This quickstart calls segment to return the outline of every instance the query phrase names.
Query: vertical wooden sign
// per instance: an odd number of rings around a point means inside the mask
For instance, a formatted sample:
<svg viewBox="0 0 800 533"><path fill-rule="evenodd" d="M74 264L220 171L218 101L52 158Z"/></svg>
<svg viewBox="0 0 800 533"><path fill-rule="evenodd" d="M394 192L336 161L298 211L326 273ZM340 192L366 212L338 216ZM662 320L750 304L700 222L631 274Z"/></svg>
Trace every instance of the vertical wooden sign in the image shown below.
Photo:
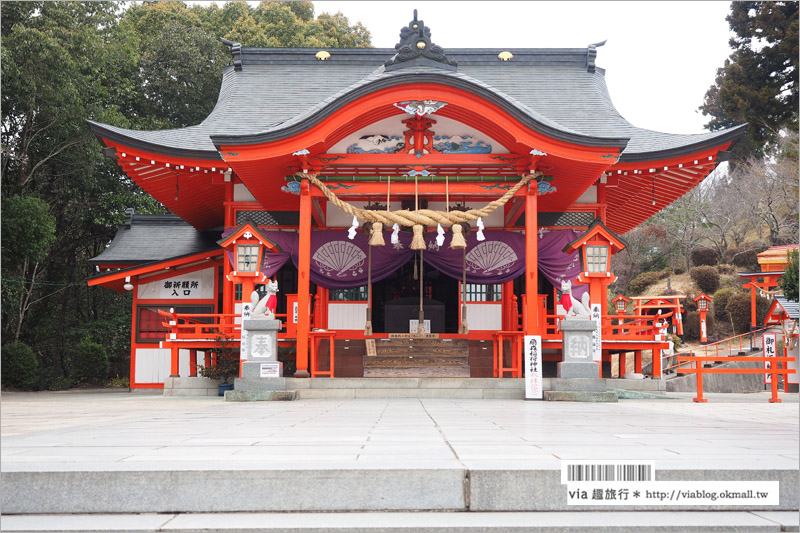
<svg viewBox="0 0 800 533"><path fill-rule="evenodd" d="M525 376L525 399L543 399L542 380L542 359L541 336L535 335L526 335L524 338L524 344L523 348L524 352Z"/></svg>

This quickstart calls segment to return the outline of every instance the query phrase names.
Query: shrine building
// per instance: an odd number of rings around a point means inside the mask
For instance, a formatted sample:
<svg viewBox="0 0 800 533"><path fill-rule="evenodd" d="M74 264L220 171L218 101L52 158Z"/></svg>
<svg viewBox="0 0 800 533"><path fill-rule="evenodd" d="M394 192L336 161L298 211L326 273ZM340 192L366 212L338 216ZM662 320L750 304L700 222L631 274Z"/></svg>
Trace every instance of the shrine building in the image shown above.
<svg viewBox="0 0 800 533"><path fill-rule="evenodd" d="M201 124L175 130L135 131L89 121L104 150L130 178L174 215L129 214L108 249L90 261L98 271L88 284L132 293L131 388L160 388L169 376L193 376L219 333L238 339L243 304L271 278L279 282L277 314L284 322L279 343L296 349L296 377L444 376L521 377L519 346L522 335L541 335L545 362L561 361L560 322L570 301L561 284L569 280L576 301L588 290L591 308L602 321L596 361L632 356L640 373L642 352L660 353L667 345L660 317L625 314L625 301L617 314L608 312L607 286L616 278L609 269L609 257L625 247L622 236L697 186L724 159L731 144L744 134L745 126L692 135L662 133L633 126L616 111L607 89L604 69L595 66L598 44L576 49L442 49L415 13L394 49L250 48L228 41L233 62L225 68L215 108ZM391 340L402 336L413 338L431 357L391 357ZM652 375L660 378L660 357L653 357Z"/></svg>

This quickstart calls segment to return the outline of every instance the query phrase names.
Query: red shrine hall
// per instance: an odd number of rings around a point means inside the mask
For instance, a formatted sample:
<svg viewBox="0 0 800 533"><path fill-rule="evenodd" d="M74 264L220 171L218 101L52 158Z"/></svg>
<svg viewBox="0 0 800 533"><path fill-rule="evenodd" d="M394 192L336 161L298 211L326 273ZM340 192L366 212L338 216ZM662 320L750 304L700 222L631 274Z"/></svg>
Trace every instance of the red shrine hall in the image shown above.
<svg viewBox="0 0 800 533"><path fill-rule="evenodd" d="M744 126L694 135L660 133L636 127L620 116L608 95L604 69L596 66L597 44L575 49L444 49L431 41L431 30L414 14L394 49L249 48L229 41L233 64L225 67L217 105L201 124L172 130L136 131L88 121L104 150L138 186L168 208L174 215L142 215L131 212L106 250L91 261L98 271L88 284L132 293L131 378L132 388L160 388L169 376L193 376L220 334L239 340L242 304L271 280L278 281L277 315L284 323L278 342L295 350L296 377L444 376L522 377L520 346L523 335L541 335L545 364L562 361L560 324L566 302L588 300L601 323L602 361L633 356L637 373L642 371L642 352L666 349L664 315L609 313L607 286L615 280L609 257L625 248L623 235L695 187L723 160L732 142L744 134ZM393 337L424 338L431 351L449 356L421 358L419 364L380 355ZM661 377L660 357L653 357L652 375Z"/></svg>

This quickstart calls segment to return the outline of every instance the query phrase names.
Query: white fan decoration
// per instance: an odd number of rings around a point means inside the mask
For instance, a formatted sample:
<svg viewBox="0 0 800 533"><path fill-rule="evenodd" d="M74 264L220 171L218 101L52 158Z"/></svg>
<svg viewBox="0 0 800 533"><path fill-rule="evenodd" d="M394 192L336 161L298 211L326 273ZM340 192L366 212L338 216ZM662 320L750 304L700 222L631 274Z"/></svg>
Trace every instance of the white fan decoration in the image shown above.
<svg viewBox="0 0 800 533"><path fill-rule="evenodd" d="M478 244L469 251L466 256L467 270L471 272L479 273L483 275L497 275L510 272L512 265L518 260L518 256L514 251L512 247L505 243L498 241L485 241Z"/></svg>
<svg viewBox="0 0 800 533"><path fill-rule="evenodd" d="M341 278L349 275L354 277L364 272L363 267L366 258L366 254L355 244L345 241L331 241L321 246L314 254L312 258L318 268L320 273L330 277L333 274L337 277Z"/></svg>

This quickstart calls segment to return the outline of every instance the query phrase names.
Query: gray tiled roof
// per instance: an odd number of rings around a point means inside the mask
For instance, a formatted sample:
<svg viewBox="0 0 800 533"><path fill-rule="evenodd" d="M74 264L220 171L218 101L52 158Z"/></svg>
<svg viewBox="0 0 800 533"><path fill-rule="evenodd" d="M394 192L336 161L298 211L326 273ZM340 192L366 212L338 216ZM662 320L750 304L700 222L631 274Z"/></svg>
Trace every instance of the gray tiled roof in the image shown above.
<svg viewBox="0 0 800 533"><path fill-rule="evenodd" d="M593 145L627 145L620 160L645 160L662 156L661 152L692 152L707 143L719 144L740 136L743 127L694 135L667 134L635 127L626 121L615 108L608 93L603 69L587 69L588 49L539 49L509 50L515 55L511 61L503 62L496 58L501 49L447 49L447 56L458 61L458 71L454 72L432 66L413 66L385 72L382 64L396 52L392 49L328 49L332 57L324 62L315 59L316 49L291 48L283 49L241 48L242 70L225 67L220 95L215 108L200 125L179 129L155 131L135 131L89 122L96 134L140 146L153 152L216 159L220 159L215 144L273 140L289 136L321 119L348 100L375 89L403 80L426 81L435 80L479 92L498 103L535 129L562 139Z"/></svg>
<svg viewBox="0 0 800 533"><path fill-rule="evenodd" d="M216 242L221 232L200 232L174 215L138 215L134 214L130 220L130 224L120 226L115 237L104 252L88 261L97 265L136 264L164 260L201 252L218 249Z"/></svg>
<svg viewBox="0 0 800 533"><path fill-rule="evenodd" d="M798 302L791 301L782 296L776 296L775 298L781 306L786 312L792 320L798 320L800 303L799 305Z"/></svg>

